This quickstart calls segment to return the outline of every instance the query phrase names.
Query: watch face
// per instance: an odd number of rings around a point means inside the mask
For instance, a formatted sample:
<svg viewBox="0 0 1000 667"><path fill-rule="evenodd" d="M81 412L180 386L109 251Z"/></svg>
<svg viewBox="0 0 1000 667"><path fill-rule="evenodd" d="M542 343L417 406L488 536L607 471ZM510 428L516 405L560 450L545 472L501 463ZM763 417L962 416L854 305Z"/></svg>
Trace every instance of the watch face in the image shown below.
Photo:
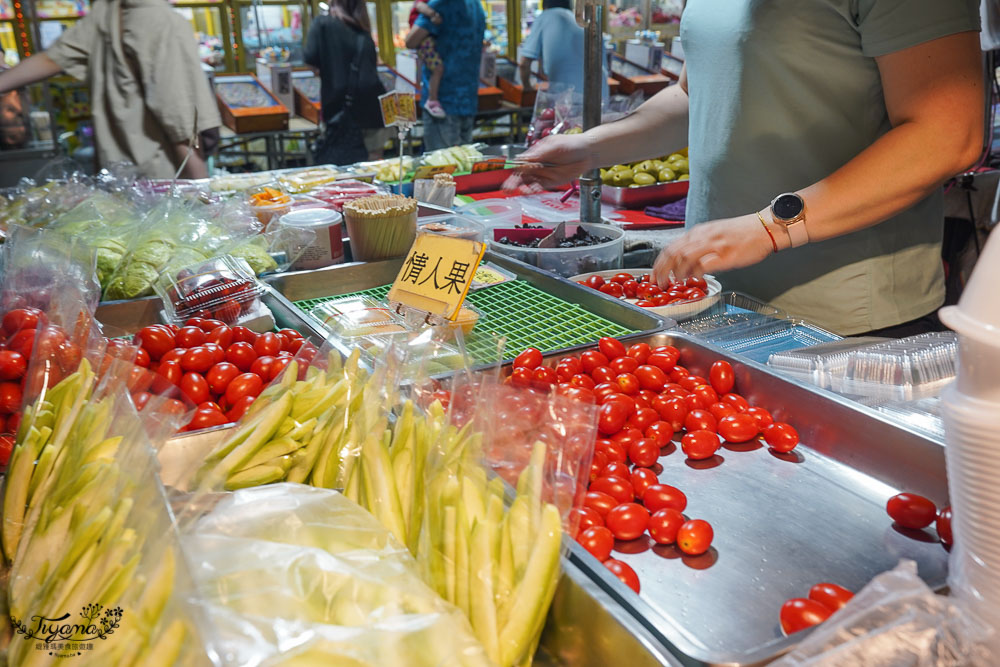
<svg viewBox="0 0 1000 667"><path fill-rule="evenodd" d="M772 207L773 214L778 218L784 220L791 220L800 215L804 207L804 203L801 197L796 194L791 193L787 193L778 196L774 201Z"/></svg>

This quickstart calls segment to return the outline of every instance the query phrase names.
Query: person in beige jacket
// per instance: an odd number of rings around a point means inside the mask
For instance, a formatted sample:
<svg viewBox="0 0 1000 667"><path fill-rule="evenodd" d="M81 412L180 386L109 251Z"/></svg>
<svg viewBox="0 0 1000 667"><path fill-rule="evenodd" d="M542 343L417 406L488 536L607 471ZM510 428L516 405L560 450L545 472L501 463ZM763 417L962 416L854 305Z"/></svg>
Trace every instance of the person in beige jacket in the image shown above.
<svg viewBox="0 0 1000 667"><path fill-rule="evenodd" d="M194 137L221 124L217 104L201 66L193 31L187 20L173 10L167 0L95 0L89 14L65 32L55 44L43 53L35 54L0 75L0 94L63 73L89 84L98 160L102 166L126 160L135 164L143 175L152 178L171 178L187 158L181 177L198 178L208 176L204 157L191 147Z"/></svg>

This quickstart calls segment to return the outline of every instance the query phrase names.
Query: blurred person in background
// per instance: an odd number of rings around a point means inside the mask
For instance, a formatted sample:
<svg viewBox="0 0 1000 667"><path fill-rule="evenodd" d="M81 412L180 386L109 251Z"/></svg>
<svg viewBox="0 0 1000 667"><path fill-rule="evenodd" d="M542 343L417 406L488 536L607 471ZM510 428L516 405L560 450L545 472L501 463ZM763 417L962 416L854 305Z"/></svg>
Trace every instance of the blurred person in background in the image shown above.
<svg viewBox="0 0 1000 667"><path fill-rule="evenodd" d="M331 0L329 14L318 16L311 24L306 40L304 59L306 63L318 70L321 82L321 102L325 131L315 150L316 163L342 165L380 157L391 131L383 126L378 97L384 93L385 89L378 75L375 44L372 38L370 21L365 0Z"/></svg>
<svg viewBox="0 0 1000 667"><path fill-rule="evenodd" d="M199 135L213 132L221 123L216 101L201 66L198 48L190 23L165 0L94 0L87 16L78 20L47 50L29 57L11 69L0 73L0 94L64 73L88 83L99 166L125 161L134 163L142 175L151 178L172 178L183 163L182 178L202 178L207 176L206 160L197 147Z"/></svg>
<svg viewBox="0 0 1000 667"><path fill-rule="evenodd" d="M438 118L425 109L422 115L425 152L472 142L475 115L478 110L479 76L486 23L484 10L479 0L435 0L434 6L442 18L441 24L435 24L428 16L419 15L406 38L406 48L418 49L428 36L433 36L437 51L446 66L448 75L441 83L438 99L446 116ZM425 66L422 70L421 99L428 100L431 73Z"/></svg>
<svg viewBox="0 0 1000 667"><path fill-rule="evenodd" d="M544 0L543 10L533 23L530 34L521 45L519 65L522 85L526 91L532 89L531 72L533 63L537 61L549 84L549 91L571 88L582 95L584 80L584 29L576 21L571 0ZM605 101L608 96L607 77L605 73L602 94Z"/></svg>

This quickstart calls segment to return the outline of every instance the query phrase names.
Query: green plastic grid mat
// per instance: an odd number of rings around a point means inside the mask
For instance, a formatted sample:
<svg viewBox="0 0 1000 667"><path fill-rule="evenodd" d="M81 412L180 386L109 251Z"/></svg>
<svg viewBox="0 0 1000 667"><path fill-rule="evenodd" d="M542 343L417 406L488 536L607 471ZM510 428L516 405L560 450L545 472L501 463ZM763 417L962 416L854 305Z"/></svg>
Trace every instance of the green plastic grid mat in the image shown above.
<svg viewBox="0 0 1000 667"><path fill-rule="evenodd" d="M603 336L617 337L637 332L593 313L578 305L565 301L536 288L526 281L516 280L471 292L466 299L483 314L474 330L465 340L469 352L478 363L489 363L496 360L495 339L491 336L476 336L477 332L488 332L506 337L505 357L511 357L528 347L535 347L545 353L560 349L593 342ZM297 301L294 305L306 312L327 301L358 295L366 295L379 300L384 300L391 286L386 285L354 293Z"/></svg>

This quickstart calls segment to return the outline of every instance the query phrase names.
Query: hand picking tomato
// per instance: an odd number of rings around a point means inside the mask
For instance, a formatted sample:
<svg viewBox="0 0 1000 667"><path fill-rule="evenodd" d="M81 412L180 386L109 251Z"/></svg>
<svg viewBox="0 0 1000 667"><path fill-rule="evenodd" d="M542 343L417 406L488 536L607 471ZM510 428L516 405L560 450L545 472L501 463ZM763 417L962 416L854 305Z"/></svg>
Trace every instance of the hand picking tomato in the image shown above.
<svg viewBox="0 0 1000 667"><path fill-rule="evenodd" d="M674 509L668 508L664 508L652 514L648 522L647 529L650 535L655 542L659 544L672 544L676 541L679 530L686 520L682 513Z"/></svg>
<svg viewBox="0 0 1000 667"><path fill-rule="evenodd" d="M790 451L796 447L799 441L799 436L796 430L789 424L782 422L776 422L763 429L763 434L765 441L771 448L778 452L784 453Z"/></svg>
<svg viewBox="0 0 1000 667"><path fill-rule="evenodd" d="M605 524L615 538L623 541L635 539L644 533L650 516L649 511L644 507L636 503L629 502L621 504L609 511L605 519Z"/></svg>
<svg viewBox="0 0 1000 667"><path fill-rule="evenodd" d="M679 528L676 540L679 549L686 554L691 555L699 555L705 553L710 547L714 536L712 527L708 522L700 519L694 519L686 522Z"/></svg>
<svg viewBox="0 0 1000 667"><path fill-rule="evenodd" d="M577 540L589 553L602 562L606 561L610 556L614 543L615 539L611 530L604 526L594 526L586 529L581 532Z"/></svg>
<svg viewBox="0 0 1000 667"><path fill-rule="evenodd" d="M937 509L933 502L923 496L904 492L891 497L887 503L887 514L902 527L913 529L921 529L926 527L936 520L938 514Z"/></svg>
<svg viewBox="0 0 1000 667"><path fill-rule="evenodd" d="M684 435L682 439L682 450L689 459L696 460L701 460L710 458L715 455L720 446L720 442L718 437L714 431L706 430L695 430Z"/></svg>
<svg viewBox="0 0 1000 667"><path fill-rule="evenodd" d="M833 611L837 611L841 608L853 597L854 593L836 584L830 583L818 583L811 588L808 595L808 599L818 602Z"/></svg>
<svg viewBox="0 0 1000 667"><path fill-rule="evenodd" d="M953 536L951 523L952 521L952 510L951 506L947 506L939 511L936 521L936 529L941 543L946 547L951 547L953 543Z"/></svg>
<svg viewBox="0 0 1000 667"><path fill-rule="evenodd" d="M604 566L608 569L621 581L636 593L640 593L640 584L638 576L630 566L619 560L610 558L604 561Z"/></svg>
<svg viewBox="0 0 1000 667"><path fill-rule="evenodd" d="M645 507L651 512L656 512L662 509L668 508L683 512L687 505L687 499L684 493L678 489L672 486L664 484L654 484L647 487L642 497L642 501Z"/></svg>
<svg viewBox="0 0 1000 667"><path fill-rule="evenodd" d="M786 635L790 635L823 622L833 613L829 608L813 600L802 598L794 598L785 602L781 608L779 618L782 630Z"/></svg>

